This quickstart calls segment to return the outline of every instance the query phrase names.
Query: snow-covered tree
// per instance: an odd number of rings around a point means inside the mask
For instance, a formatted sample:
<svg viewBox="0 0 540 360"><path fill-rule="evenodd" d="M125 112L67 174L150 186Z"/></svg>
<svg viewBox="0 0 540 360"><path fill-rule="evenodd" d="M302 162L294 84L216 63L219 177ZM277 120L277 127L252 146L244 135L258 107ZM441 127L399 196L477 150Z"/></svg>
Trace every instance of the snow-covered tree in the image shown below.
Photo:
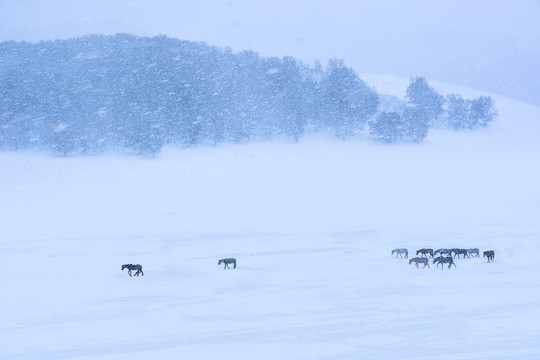
<svg viewBox="0 0 540 360"><path fill-rule="evenodd" d="M460 95L451 94L446 97L446 125L455 129L472 129L477 127L486 126L489 122L493 121L497 114L494 108L491 97L482 96L476 99L472 100L463 99Z"/></svg>
<svg viewBox="0 0 540 360"><path fill-rule="evenodd" d="M392 143L401 141L403 137L403 125L400 114L396 112L381 112L376 118L369 121L369 133L375 138L387 143Z"/></svg>
<svg viewBox="0 0 540 360"><path fill-rule="evenodd" d="M322 108L327 117L327 123L332 128L338 136L344 138L353 135L357 129L362 129L372 115L376 113L379 103L377 93L358 77L351 67L347 67L341 60L333 59L329 61L327 72L321 83Z"/></svg>
<svg viewBox="0 0 540 360"><path fill-rule="evenodd" d="M443 113L444 97L436 92L433 88L429 87L427 80L422 77L411 77L409 86L406 91L406 99L409 105L417 108L420 116L429 122L432 123L436 121L437 117Z"/></svg>

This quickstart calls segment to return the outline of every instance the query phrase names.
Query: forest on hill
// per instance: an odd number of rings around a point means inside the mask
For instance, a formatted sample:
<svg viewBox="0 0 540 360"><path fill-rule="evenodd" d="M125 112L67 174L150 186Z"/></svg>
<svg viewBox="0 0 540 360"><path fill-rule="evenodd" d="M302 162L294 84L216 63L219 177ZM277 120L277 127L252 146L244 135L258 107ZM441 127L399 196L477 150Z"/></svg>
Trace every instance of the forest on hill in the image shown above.
<svg viewBox="0 0 540 360"><path fill-rule="evenodd" d="M453 93L445 97L437 93L423 77L412 77L404 99L378 93L341 60L332 58L324 67L319 63L309 66L291 57L262 57L254 51L235 52L197 42L182 41L164 36L146 37L119 34L112 36L94 35L65 40L35 42L0 42L0 150L37 149L62 154L95 154L112 150L154 156L166 144L184 147L202 144L234 143L285 137L295 141L308 133L325 133L345 139L364 133L382 142L421 142L427 135L431 127L471 128L486 126L497 115L492 99L485 96L470 100Z"/></svg>

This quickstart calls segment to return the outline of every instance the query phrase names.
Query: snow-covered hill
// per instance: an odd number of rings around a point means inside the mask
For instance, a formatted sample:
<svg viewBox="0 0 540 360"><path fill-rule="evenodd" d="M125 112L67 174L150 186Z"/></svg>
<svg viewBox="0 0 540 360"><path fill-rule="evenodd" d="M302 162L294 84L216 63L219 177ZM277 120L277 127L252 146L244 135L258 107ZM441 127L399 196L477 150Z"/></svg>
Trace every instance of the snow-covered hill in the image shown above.
<svg viewBox="0 0 540 360"><path fill-rule="evenodd" d="M2 221L0 242L3 282L0 303L0 359L205 359L221 357L244 359L540 359L540 283L537 267L540 250L540 108L492 95L500 117L489 128L468 132L432 131L423 144L383 145L363 140L343 141L304 137L298 144L279 142L187 149L166 149L156 160L122 156L54 157L37 153L0 153L0 217ZM487 264L485 259L456 259L457 268L419 269L389 254L393 248L460 247L496 250L495 262ZM378 91L404 93L391 78L366 78ZM146 276L133 279L119 269L126 263L142 263ZM236 256L239 268L227 271L217 266L218 258ZM434 83L436 91L467 94L467 90Z"/></svg>

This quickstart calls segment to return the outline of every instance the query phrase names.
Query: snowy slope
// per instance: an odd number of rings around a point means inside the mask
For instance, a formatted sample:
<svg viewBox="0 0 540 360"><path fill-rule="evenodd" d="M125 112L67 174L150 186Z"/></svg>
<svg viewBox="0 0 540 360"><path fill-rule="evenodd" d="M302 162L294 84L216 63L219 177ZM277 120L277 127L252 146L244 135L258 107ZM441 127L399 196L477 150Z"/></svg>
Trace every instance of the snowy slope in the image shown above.
<svg viewBox="0 0 540 360"><path fill-rule="evenodd" d="M318 138L303 138L300 143L266 143L183 150L167 149L156 159L116 156L62 158L33 153L0 153L0 216L3 225L0 240L3 280L0 302L0 359L206 359L220 357L247 359L540 359L540 279L537 265L540 252L540 144L540 109L493 95L500 118L489 128L471 132L433 131L422 145L381 145L361 139L344 142ZM390 256L391 249L406 246L411 252L422 247L475 247L497 251L494 264L481 259L456 260L456 269L417 269L406 260ZM146 276L133 279L119 269L123 263L142 263ZM404 92L387 78L365 79L383 93L385 85L402 97ZM216 265L218 259L231 256L238 258L238 269L226 271ZM438 83L435 90L467 94L464 90Z"/></svg>

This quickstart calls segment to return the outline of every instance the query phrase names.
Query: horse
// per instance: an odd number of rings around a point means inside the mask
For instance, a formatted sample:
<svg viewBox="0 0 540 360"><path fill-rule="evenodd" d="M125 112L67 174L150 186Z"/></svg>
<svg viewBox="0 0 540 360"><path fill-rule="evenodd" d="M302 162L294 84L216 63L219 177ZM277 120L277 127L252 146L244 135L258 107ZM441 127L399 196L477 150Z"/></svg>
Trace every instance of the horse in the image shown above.
<svg viewBox="0 0 540 360"><path fill-rule="evenodd" d="M436 264L437 268L440 263L442 269L444 268L444 264L447 263L448 263L448 268L450 269L453 264L455 268L456 266L454 262L452 257L442 257L441 255L441 257L434 259L433 263L435 263L435 261L438 261L437 266Z"/></svg>
<svg viewBox="0 0 540 360"><path fill-rule="evenodd" d="M405 254L405 258L408 258L408 250L404 248L397 248L399 249L394 249L391 254L394 255L392 254L396 253L396 259L398 256L403 257L402 254Z"/></svg>
<svg viewBox="0 0 540 360"><path fill-rule="evenodd" d="M424 264L423 268L425 268L425 266L428 266L429 269L429 262L427 258L417 257L410 259L409 264L410 265L413 261L418 269L418 265L419 263Z"/></svg>
<svg viewBox="0 0 540 360"><path fill-rule="evenodd" d="M424 255L427 259L429 254L429 257L433 258L434 254L433 249L425 248L423 248L416 251L416 255L421 254L421 257L424 257Z"/></svg>
<svg viewBox="0 0 540 360"><path fill-rule="evenodd" d="M463 255L465 259L465 256L468 256L468 251L465 249L452 249L452 250L454 253L454 259L457 256L459 259L461 254L462 255Z"/></svg>
<svg viewBox="0 0 540 360"><path fill-rule="evenodd" d="M477 248L473 248L471 249L467 249L467 253L468 257L479 257L479 249Z"/></svg>
<svg viewBox="0 0 540 360"><path fill-rule="evenodd" d="M142 266L138 264L124 264L126 265L122 265L122 272L126 267L128 270L128 274L131 278L132 274L132 270L136 270L134 276L139 276L139 274L142 274L144 277L144 273L142 270Z"/></svg>
<svg viewBox="0 0 540 360"><path fill-rule="evenodd" d="M447 257L441 256L438 257L435 257L433 260L433 264L437 263L435 262L439 262L443 259Z"/></svg>
<svg viewBox="0 0 540 360"><path fill-rule="evenodd" d="M494 257L495 253L493 250L488 250L490 251L484 251L483 253L483 257L487 257L488 261L486 262L490 262L494 261Z"/></svg>
<svg viewBox="0 0 540 360"><path fill-rule="evenodd" d="M442 257L442 255L446 255L451 256L451 250L449 249L439 249L434 252L434 255L440 254Z"/></svg>
<svg viewBox="0 0 540 360"><path fill-rule="evenodd" d="M226 259L221 259L218 261L218 265L221 265L219 264L224 263L224 269L226 268L230 268L228 266L229 264L233 264L235 266L232 268L236 268L236 259L234 258L224 258Z"/></svg>

